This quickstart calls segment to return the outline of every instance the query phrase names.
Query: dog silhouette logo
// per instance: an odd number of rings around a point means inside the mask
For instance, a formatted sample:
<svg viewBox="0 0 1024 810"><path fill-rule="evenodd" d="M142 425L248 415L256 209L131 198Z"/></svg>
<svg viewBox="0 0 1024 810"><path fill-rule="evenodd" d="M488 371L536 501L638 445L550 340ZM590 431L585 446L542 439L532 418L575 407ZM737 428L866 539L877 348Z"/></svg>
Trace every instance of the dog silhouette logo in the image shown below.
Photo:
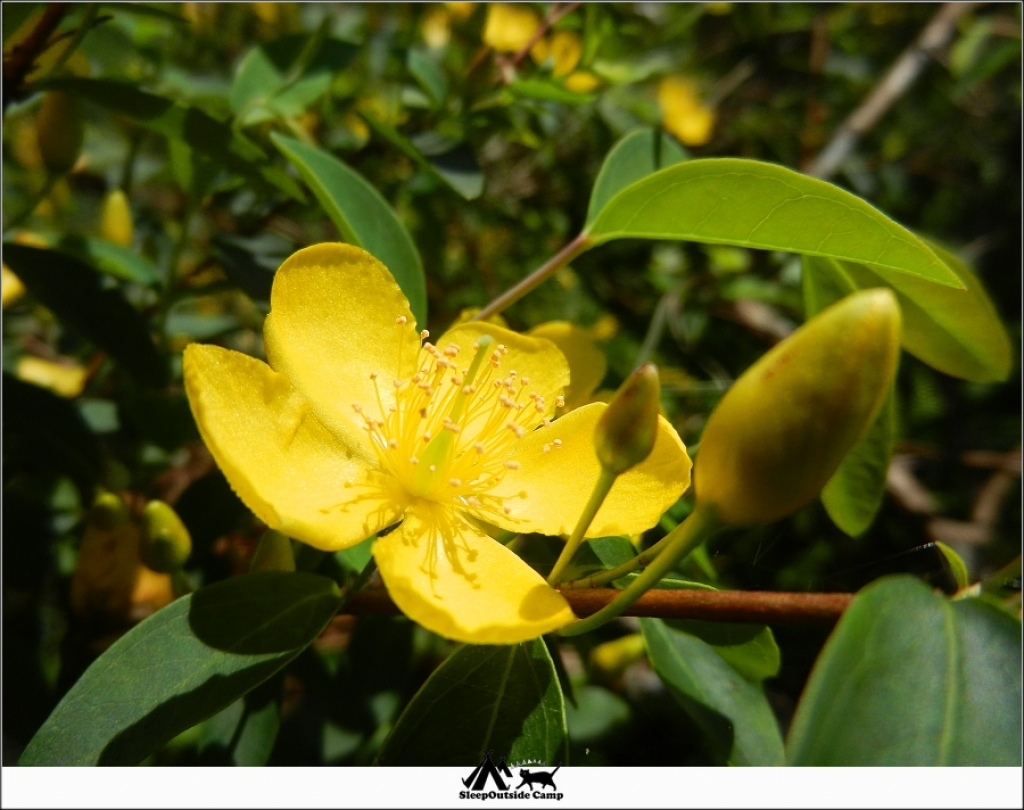
<svg viewBox="0 0 1024 810"><path fill-rule="evenodd" d="M538 785L545 788L549 787L553 790L557 790L553 777L556 772L562 767L560 765L550 772L540 771L532 772L527 769L522 769L518 772L522 780L515 790L527 785L532 791Z"/></svg>

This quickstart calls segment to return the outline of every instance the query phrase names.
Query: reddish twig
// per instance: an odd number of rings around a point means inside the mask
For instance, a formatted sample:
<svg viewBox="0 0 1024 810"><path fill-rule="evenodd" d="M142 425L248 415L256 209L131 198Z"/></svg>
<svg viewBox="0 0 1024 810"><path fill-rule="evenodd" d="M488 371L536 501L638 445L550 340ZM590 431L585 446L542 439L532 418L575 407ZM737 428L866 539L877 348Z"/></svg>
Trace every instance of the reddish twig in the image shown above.
<svg viewBox="0 0 1024 810"><path fill-rule="evenodd" d="M50 37L70 8L70 3L49 3L33 29L23 41L15 44L4 58L3 65L3 104L4 110L13 99L13 95L18 91L39 55L48 47Z"/></svg>
<svg viewBox="0 0 1024 810"><path fill-rule="evenodd" d="M710 621L763 624L835 624L855 595L848 593L799 593L743 591L665 590L651 589L638 599L623 615L677 619L698 619ZM601 588L565 590L561 592L577 615L582 618L591 615L612 601L621 591ZM348 613L399 614L399 610L383 588L369 588L353 596L346 609Z"/></svg>

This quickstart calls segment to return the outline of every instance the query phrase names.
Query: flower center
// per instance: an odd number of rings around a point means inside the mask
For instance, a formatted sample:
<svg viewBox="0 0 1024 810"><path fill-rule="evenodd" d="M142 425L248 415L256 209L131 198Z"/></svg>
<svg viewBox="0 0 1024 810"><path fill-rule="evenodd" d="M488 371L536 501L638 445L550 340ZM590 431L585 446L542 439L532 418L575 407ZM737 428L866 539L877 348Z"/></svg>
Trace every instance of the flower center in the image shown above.
<svg viewBox="0 0 1024 810"><path fill-rule="evenodd" d="M376 388L381 420L368 415L358 402L352 408L362 416L384 472L391 473L409 495L441 503L465 506L480 512L508 512L501 498L488 494L510 470L518 469L518 463L508 458L517 441L541 423L548 423L548 407L543 396L529 390L530 380L511 369L504 373L502 366L508 364L509 349L483 334L467 350L453 342L440 349L426 340L427 331L419 333L423 342L412 377L393 379L394 405L385 406L381 386L389 383L378 371L370 374Z"/></svg>

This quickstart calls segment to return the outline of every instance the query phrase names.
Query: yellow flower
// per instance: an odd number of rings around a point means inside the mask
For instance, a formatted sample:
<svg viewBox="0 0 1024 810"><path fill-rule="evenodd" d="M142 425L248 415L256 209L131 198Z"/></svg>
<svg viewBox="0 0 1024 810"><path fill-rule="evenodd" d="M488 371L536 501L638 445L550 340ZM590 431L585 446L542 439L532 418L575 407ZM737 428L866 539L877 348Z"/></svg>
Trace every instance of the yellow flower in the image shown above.
<svg viewBox="0 0 1024 810"><path fill-rule="evenodd" d="M542 64L550 57L552 61L552 75L556 77L565 76L571 73L578 63L582 53L582 44L578 35L571 31L559 30L535 43L530 52L532 58L538 65Z"/></svg>
<svg viewBox="0 0 1024 810"><path fill-rule="evenodd" d="M532 38L540 24L538 16L527 6L507 3L494 3L488 5L488 12L483 35L484 42L498 52L516 52L523 48Z"/></svg>
<svg viewBox="0 0 1024 810"><path fill-rule="evenodd" d="M437 634L468 643L516 643L556 629L574 618L566 600L513 552L481 532L473 518L510 530L558 535L570 533L601 471L593 443L594 427L606 405L588 405L551 422L569 379L567 362L552 342L483 323L460 323L433 345L416 329L409 306L386 267L363 250L335 243L302 249L284 262L275 277L264 334L269 364L213 345L190 345L184 353L185 385L203 438L239 496L270 527L323 550L343 549L402 522L374 542L373 555L392 598L407 615ZM652 456L619 479L590 528L590 536L636 533L652 525L689 485L690 461L675 431L663 419Z"/></svg>
<svg viewBox="0 0 1024 810"><path fill-rule="evenodd" d="M103 237L122 246L131 247L133 242L133 222L129 202L123 190L115 189L108 193L104 201L101 213L100 232Z"/></svg>
<svg viewBox="0 0 1024 810"><path fill-rule="evenodd" d="M658 103L662 110L664 127L684 144L691 146L699 146L705 144L710 140L715 121L715 114L713 110L702 103L697 95L692 83L684 77L677 75L670 75L663 78L658 87Z"/></svg>
<svg viewBox="0 0 1024 810"><path fill-rule="evenodd" d="M600 79L593 74L587 71L575 71L566 77L563 86L568 90L579 93L588 93L600 86Z"/></svg>

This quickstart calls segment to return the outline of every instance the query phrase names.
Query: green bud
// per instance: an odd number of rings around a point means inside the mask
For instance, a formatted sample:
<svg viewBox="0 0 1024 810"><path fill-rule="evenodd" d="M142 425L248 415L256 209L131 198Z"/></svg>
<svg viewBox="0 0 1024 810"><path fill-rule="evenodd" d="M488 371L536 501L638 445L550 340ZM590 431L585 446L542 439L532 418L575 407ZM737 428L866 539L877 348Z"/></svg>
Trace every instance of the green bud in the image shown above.
<svg viewBox="0 0 1024 810"><path fill-rule="evenodd" d="M70 94L61 92L50 92L44 97L37 121L37 135L39 150L44 164L51 173L64 174L71 170L78 158L84 138L84 121L79 100Z"/></svg>
<svg viewBox="0 0 1024 810"><path fill-rule="evenodd" d="M844 456L869 427L885 399L896 368L900 344L900 313L894 294L886 288L858 292L829 307L768 352L737 380L710 416L702 438L696 463L694 483L698 505L713 506L720 520L734 525L773 521L794 512L815 497L837 469Z"/></svg>
<svg viewBox="0 0 1024 810"><path fill-rule="evenodd" d="M173 573L181 569L191 552L192 547L190 534L173 509L167 504L157 499L148 503L143 512L142 519L142 534L140 550L142 561L151 570L161 573Z"/></svg>
<svg viewBox="0 0 1024 810"><path fill-rule="evenodd" d="M296 567L290 538L278 531L269 528L263 535L250 564L250 572L265 571L294 571Z"/></svg>
<svg viewBox="0 0 1024 810"><path fill-rule="evenodd" d="M131 516L127 505L119 495L105 490L99 490L89 514L89 522L101 530L112 530L126 523Z"/></svg>
<svg viewBox="0 0 1024 810"><path fill-rule="evenodd" d="M660 410L660 386L657 368L652 364L645 364L630 375L624 382L598 421L595 428L594 439L598 457L604 469L615 475L620 475L646 459L653 449L658 429L658 418Z"/></svg>

